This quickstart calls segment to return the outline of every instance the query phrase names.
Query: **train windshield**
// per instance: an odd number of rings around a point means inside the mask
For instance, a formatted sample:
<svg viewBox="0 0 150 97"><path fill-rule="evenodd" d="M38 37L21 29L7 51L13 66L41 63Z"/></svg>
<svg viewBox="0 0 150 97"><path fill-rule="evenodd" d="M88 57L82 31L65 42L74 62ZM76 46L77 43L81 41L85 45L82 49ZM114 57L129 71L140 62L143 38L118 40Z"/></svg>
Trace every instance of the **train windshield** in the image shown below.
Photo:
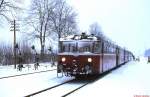
<svg viewBox="0 0 150 97"><path fill-rule="evenodd" d="M72 41L74 42L68 41L61 41L60 44L60 50L61 54L63 52L73 52L71 53L80 52L78 53L86 52L95 53L99 53L101 51L100 46L100 42L98 41Z"/></svg>
<svg viewBox="0 0 150 97"><path fill-rule="evenodd" d="M76 52L77 50L76 42L72 42L64 41L65 42L61 42L60 45L60 52Z"/></svg>
<svg viewBox="0 0 150 97"><path fill-rule="evenodd" d="M83 42L78 42L78 52L94 52L92 51L93 49L92 50L93 42L89 42L81 41Z"/></svg>

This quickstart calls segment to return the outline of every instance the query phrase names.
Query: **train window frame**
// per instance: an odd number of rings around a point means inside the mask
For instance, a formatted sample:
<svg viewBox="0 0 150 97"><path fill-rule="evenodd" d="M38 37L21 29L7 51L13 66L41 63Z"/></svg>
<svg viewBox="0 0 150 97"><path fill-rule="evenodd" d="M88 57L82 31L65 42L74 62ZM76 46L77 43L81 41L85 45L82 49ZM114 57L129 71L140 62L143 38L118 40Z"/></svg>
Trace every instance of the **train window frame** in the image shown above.
<svg viewBox="0 0 150 97"><path fill-rule="evenodd" d="M58 51L62 53L65 52L76 52L77 51L76 46L76 42L73 41L62 41L61 40L60 44L59 48L60 46L60 51ZM70 43L69 45L69 42L71 42ZM66 46L65 44L66 42ZM67 43L67 42L68 42L68 43Z"/></svg>
<svg viewBox="0 0 150 97"><path fill-rule="evenodd" d="M59 45L60 49L59 52L61 53L65 52L69 52L76 53L76 52L80 53L84 52L83 53L87 52L92 53L101 53L102 51L102 41L89 41L85 40L87 41L79 40L81 41L60 41Z"/></svg>

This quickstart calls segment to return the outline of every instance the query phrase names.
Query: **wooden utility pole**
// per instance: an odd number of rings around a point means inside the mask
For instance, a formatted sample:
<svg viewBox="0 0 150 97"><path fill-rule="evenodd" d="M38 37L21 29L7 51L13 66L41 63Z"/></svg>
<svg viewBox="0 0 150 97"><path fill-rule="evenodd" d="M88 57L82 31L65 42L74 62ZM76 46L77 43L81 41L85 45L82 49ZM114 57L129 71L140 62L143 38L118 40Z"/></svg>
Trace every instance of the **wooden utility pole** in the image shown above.
<svg viewBox="0 0 150 97"><path fill-rule="evenodd" d="M16 21L14 19L14 52L15 62L14 66L15 66L14 68L16 69L16 48L15 49L16 41Z"/></svg>
<svg viewBox="0 0 150 97"><path fill-rule="evenodd" d="M17 65L16 58L17 60L16 55L16 31L18 31L18 29L16 29L16 20L14 20L11 24L11 28L10 26L11 29L9 30L14 32L14 44L13 45L14 49L13 47L14 55L14 67L16 70L16 63Z"/></svg>

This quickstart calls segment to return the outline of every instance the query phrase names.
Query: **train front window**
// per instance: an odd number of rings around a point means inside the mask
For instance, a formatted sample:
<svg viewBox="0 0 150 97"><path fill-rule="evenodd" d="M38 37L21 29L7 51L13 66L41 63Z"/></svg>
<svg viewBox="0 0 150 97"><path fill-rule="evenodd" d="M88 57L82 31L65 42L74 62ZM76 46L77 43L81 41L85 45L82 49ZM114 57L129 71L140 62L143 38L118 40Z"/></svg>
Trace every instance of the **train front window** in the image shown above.
<svg viewBox="0 0 150 97"><path fill-rule="evenodd" d="M92 47L93 43L94 42L89 42L81 41L83 42L78 42L78 52L92 52L92 49L93 45Z"/></svg>
<svg viewBox="0 0 150 97"><path fill-rule="evenodd" d="M100 46L101 48L100 43L99 41L71 41L73 42L67 41L63 41L61 42L60 43L60 52L70 52L77 53L75 52L83 53L87 52L92 53L100 53L101 49Z"/></svg>
<svg viewBox="0 0 150 97"><path fill-rule="evenodd" d="M60 48L60 52L76 52L76 43L74 42L68 42L64 41L66 42L61 42L60 44L61 50Z"/></svg>

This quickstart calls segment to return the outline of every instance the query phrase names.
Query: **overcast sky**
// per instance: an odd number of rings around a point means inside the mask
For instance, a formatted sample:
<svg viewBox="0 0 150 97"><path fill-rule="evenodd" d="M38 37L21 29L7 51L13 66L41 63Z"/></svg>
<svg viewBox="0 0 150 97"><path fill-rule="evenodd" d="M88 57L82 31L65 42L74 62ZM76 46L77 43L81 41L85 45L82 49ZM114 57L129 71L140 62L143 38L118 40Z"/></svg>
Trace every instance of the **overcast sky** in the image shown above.
<svg viewBox="0 0 150 97"><path fill-rule="evenodd" d="M104 34L114 41L127 48L137 54L141 54L143 53L145 49L150 48L150 4L150 0L69 0L70 4L74 6L79 14L78 23L79 21L79 26L83 32L88 30L88 26L93 22L98 22L101 26Z"/></svg>
<svg viewBox="0 0 150 97"><path fill-rule="evenodd" d="M90 24L94 22L98 22L100 25L104 34L110 38L112 40L126 48L133 51L136 54L142 54L145 50L146 49L150 48L150 22L150 0L67 0L71 6L72 5L74 7L78 14L77 21L79 24L80 30L83 31L88 31L89 27ZM0 28L0 41L9 41L13 39L12 35L13 34L9 32L9 28L6 26L7 27ZM5 31L5 34L1 34L4 33Z"/></svg>

